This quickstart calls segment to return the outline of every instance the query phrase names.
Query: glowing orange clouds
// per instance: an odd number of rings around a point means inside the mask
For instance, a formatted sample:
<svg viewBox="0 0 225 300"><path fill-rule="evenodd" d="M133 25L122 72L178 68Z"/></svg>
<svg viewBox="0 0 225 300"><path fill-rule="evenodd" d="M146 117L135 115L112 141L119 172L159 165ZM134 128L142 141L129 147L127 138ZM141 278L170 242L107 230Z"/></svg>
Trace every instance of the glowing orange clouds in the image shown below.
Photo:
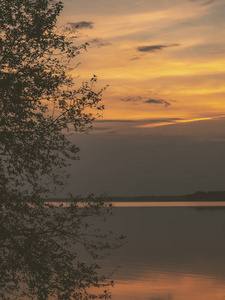
<svg viewBox="0 0 225 300"><path fill-rule="evenodd" d="M152 124L148 124L136 126L138 128L148 128L162 126L175 124L182 123L196 122L199 121L210 120L213 118L196 118L198 119L182 120L177 120L170 122L161 122Z"/></svg>

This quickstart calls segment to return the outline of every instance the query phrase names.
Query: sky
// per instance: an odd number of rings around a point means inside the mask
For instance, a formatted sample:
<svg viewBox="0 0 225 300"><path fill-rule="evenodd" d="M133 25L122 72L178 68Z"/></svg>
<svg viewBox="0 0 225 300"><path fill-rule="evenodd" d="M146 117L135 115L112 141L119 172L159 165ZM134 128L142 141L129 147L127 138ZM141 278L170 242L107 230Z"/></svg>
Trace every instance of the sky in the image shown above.
<svg viewBox="0 0 225 300"><path fill-rule="evenodd" d="M81 148L80 155L81 160L73 163L70 171L72 176L68 187L74 194L96 193L105 192L112 196L165 195L187 194L200 190L225 190L225 103L224 99L225 93L225 17L225 0L100 0L90 1L64 0L64 9L59 19L58 25L71 27L77 36L76 44L89 42L87 50L82 53L74 64L80 63L79 67L73 70L72 74L77 82L90 79L94 74L98 76L98 87L108 86L104 93L102 103L106 106L102 116L95 122L92 130L86 135L75 135L70 139Z"/></svg>

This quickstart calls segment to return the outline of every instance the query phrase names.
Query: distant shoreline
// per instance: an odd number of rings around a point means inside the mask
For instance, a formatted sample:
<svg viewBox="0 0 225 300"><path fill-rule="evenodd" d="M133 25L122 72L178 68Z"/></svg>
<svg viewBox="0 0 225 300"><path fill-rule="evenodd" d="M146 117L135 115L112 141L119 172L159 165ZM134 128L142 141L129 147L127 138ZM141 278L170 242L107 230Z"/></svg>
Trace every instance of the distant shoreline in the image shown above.
<svg viewBox="0 0 225 300"><path fill-rule="evenodd" d="M106 197L106 201L109 202L196 202L221 201L225 201L225 191L213 191L205 192L199 191L197 192L192 194L177 196L146 196L124 197ZM68 198L49 198L45 201L52 202L68 202L71 200ZM80 200L84 200L83 198ZM79 202L79 197L78 200Z"/></svg>

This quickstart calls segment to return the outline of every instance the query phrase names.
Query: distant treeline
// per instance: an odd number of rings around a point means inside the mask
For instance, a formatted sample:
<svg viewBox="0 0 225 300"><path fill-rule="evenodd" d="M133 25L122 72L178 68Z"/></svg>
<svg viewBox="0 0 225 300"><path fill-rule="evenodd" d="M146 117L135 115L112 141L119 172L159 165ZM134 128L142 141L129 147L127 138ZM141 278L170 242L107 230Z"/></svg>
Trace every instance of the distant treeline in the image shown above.
<svg viewBox="0 0 225 300"><path fill-rule="evenodd" d="M176 196L147 196L125 197L108 197L107 196L106 201L113 202L171 202L182 201L186 202L195 201L225 201L225 191L210 191L208 192L198 191L194 193L186 195ZM69 199L63 198L49 198L48 201L51 202L62 202L69 201ZM81 201L83 200L85 199L81 199Z"/></svg>
<svg viewBox="0 0 225 300"><path fill-rule="evenodd" d="M176 196L147 196L127 197L112 197L111 200L113 202L171 202L182 201L186 202L193 201L225 201L225 191L214 191L206 192L198 191L192 194Z"/></svg>

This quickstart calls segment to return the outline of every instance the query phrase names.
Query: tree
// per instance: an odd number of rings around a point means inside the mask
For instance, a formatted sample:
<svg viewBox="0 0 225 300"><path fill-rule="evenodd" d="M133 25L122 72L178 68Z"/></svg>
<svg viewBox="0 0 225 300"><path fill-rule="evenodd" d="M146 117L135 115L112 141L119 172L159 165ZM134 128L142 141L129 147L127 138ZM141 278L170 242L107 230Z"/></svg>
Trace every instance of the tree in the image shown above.
<svg viewBox="0 0 225 300"><path fill-rule="evenodd" d="M1 74L0 106L1 114L1 169L4 169L4 183L12 192L12 188L21 187L26 180L30 187L30 194L35 195L41 191L45 192L46 184L43 185L43 181L49 180L57 185L62 184L57 170L67 166L67 159L76 159L79 149L70 143L65 134L73 128L76 131L84 131L92 122L95 118L90 109L102 110L103 106L99 104L101 99L102 89L97 92L93 90L93 86L96 81L96 76L77 89L73 89L73 79L69 74L69 62L80 53L81 49L85 49L87 45L75 46L73 40L69 40L66 35L57 33L56 28L57 17L62 9L62 3L51 0L0 0L0 42L1 56L0 60Z"/></svg>
<svg viewBox="0 0 225 300"><path fill-rule="evenodd" d="M87 44L75 46L72 31L57 32L56 21L63 7L63 3L52 0L0 0L0 105L0 135L1 139L0 158L0 242L0 281L1 299L21 299L27 295L31 299L53 299L93 299L98 297L107 299L110 295L107 290L98 296L90 292L89 287L104 287L113 284L105 277L98 274L98 265L79 262L76 250L77 244L81 245L95 258L104 255L104 251L121 245L121 237L116 240L90 223L90 216L103 217L110 212L110 205L102 200L91 197L83 201L83 208L79 207L77 198L72 197L66 207L57 207L44 201L46 195L63 187L67 175L65 169L72 160L78 159L79 148L68 141L68 133L88 130L97 116L96 112L104 108L100 103L103 89L95 91L96 75L88 82L84 82L81 87L74 89L74 82L70 74L69 62L87 48Z"/></svg>

